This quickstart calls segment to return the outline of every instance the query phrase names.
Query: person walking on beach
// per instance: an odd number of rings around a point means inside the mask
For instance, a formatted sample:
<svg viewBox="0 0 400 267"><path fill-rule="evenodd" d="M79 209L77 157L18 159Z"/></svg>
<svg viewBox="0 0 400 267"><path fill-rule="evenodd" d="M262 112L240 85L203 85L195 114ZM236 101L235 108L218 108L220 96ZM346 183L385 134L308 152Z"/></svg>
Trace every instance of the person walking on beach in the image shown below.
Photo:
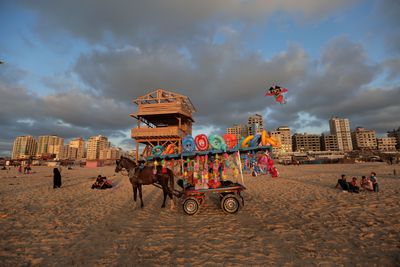
<svg viewBox="0 0 400 267"><path fill-rule="evenodd" d="M61 186L61 174L58 168L54 168L53 171L54 175L53 180L53 188L60 188Z"/></svg>

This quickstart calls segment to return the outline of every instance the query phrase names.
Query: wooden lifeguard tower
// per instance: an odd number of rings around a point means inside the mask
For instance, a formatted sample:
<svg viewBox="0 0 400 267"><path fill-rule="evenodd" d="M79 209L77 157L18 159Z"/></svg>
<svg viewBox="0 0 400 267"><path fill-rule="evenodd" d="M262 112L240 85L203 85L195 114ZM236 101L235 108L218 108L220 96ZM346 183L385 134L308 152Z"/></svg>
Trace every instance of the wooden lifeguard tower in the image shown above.
<svg viewBox="0 0 400 267"><path fill-rule="evenodd" d="M165 147L173 143L180 153L182 150L182 138L192 134L192 123L194 122L192 115L195 109L189 97L160 89L140 97L133 101L138 107L137 112L129 115L137 119L137 127L132 129L131 136L136 142L136 159L139 159L139 145L143 144L146 146L143 152L144 157L150 156L153 147L161 145Z"/></svg>

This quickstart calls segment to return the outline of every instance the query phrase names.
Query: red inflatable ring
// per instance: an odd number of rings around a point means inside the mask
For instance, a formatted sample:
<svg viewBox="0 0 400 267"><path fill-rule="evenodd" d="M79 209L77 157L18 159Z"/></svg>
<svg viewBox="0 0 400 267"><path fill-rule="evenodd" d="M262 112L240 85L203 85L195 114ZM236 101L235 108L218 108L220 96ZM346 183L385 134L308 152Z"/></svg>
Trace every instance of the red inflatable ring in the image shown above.
<svg viewBox="0 0 400 267"><path fill-rule="evenodd" d="M234 148L237 144L237 140L238 142L236 135L232 134L224 134L223 137L228 148L230 149Z"/></svg>
<svg viewBox="0 0 400 267"><path fill-rule="evenodd" d="M204 134L200 134L195 137L195 144L197 148L199 151L203 151L208 150L209 146L209 144L207 136Z"/></svg>

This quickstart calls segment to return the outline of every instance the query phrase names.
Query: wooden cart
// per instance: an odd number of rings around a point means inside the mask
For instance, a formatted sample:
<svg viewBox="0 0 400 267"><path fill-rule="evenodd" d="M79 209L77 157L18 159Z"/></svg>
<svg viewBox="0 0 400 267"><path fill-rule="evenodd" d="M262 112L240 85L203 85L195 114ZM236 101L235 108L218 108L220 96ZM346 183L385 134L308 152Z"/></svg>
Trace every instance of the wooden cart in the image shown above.
<svg viewBox="0 0 400 267"><path fill-rule="evenodd" d="M189 215L193 215L199 212L200 208L204 203L207 195L213 193L219 195L221 209L226 213L231 214L238 212L240 208L244 206L244 199L242 193L246 188L242 185L238 183L232 183L231 185L217 188L203 189L187 189L181 192L180 197L181 202L182 206L184 212Z"/></svg>

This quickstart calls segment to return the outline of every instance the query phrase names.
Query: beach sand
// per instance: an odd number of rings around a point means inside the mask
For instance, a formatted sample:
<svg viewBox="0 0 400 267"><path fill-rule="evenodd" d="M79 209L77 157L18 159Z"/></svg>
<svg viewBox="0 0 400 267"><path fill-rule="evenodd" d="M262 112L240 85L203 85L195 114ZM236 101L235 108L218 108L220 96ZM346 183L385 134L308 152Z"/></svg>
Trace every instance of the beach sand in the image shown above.
<svg viewBox="0 0 400 267"><path fill-rule="evenodd" d="M235 215L224 214L219 207L217 196L211 196L201 208L200 212L194 216L185 215L179 203L171 210L169 201L166 209L161 209L163 191L153 186L144 186L144 210L133 202L131 187L127 177L120 174L114 175L114 167L62 169L62 189L52 189L52 167L33 167L34 174L17 174L17 170L0 171L0 230L0 266L157 266L214 266L218 265L231 266L395 266L400 264L400 176L393 176L393 168L400 172L400 165L390 166L384 163L357 164L277 166L281 177L260 176L254 177L245 175L245 206ZM342 172L349 177L367 175L374 170L379 180L380 193L363 192L359 194L346 193L333 187ZM92 190L91 186L98 174L105 175L114 182L114 188L106 190Z"/></svg>

